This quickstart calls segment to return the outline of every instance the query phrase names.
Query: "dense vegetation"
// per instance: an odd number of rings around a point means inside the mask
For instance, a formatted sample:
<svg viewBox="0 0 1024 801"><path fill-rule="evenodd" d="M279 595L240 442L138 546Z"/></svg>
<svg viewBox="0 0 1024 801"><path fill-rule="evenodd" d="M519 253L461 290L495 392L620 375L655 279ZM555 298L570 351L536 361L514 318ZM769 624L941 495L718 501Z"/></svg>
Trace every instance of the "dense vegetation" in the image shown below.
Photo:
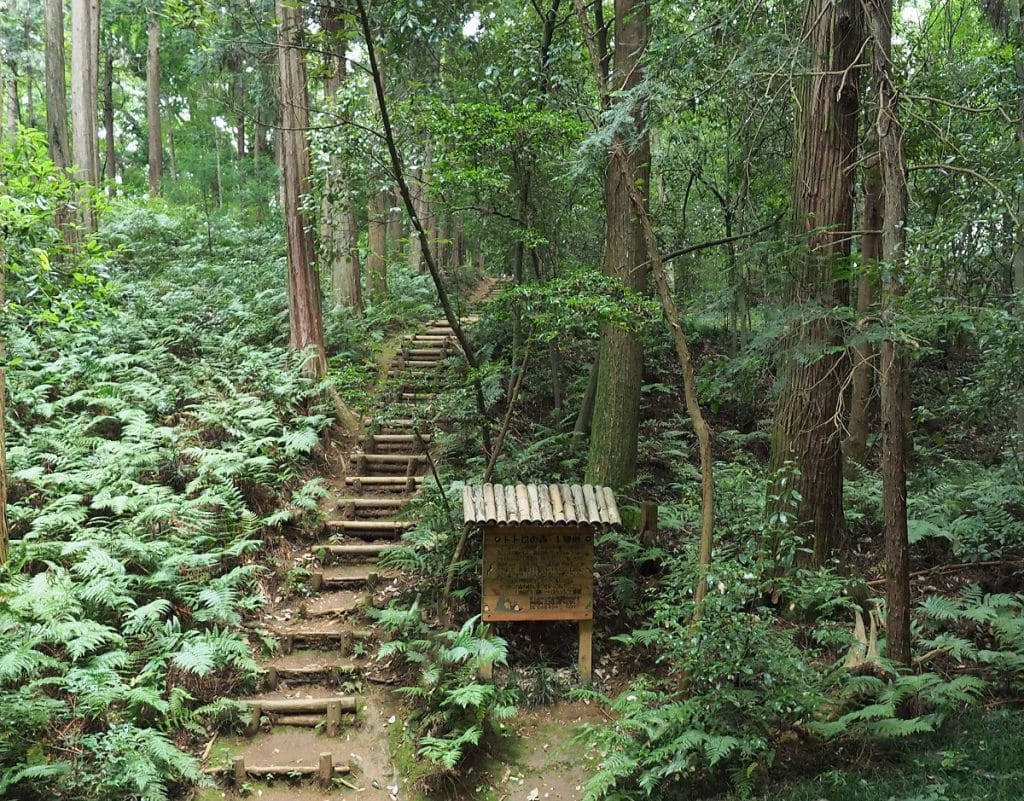
<svg viewBox="0 0 1024 801"><path fill-rule="evenodd" d="M983 771L1015 798L1024 788L1012 751L982 744L987 726L1013 729L1024 675L1024 192L1024 34L1017 5L956 0L892 8L883 3L542 3L322 2L303 9L256 0L105 4L94 28L70 25L72 50L93 29L97 75L71 83L72 131L101 128L100 141L67 143L65 83L63 3L11 0L0 28L7 123L0 144L2 450L0 608L0 795L16 798L171 798L200 781L196 756L211 733L238 724L235 695L255 685L263 639L251 620L277 585L275 549L318 523L332 445L346 445L355 415L380 406L377 368L397 331L453 310L485 269L509 287L466 336L437 405L446 495L431 488L415 508L417 525L383 561L404 574L394 604L378 612L381 663L403 682L420 788L450 788L516 708L570 696L605 705L609 724L588 726L578 746L602 755L585 791L589 799L690 798L725 792L754 796L789 773L816 773L791 796L939 798L976 792ZM595 688L575 686L565 628L480 626L478 543L460 553L459 482L579 481L614 485L627 525L598 541L599 671ZM927 787L882 773L877 792L855 770L863 761L944 779ZM641 532L643 503L658 503L659 532ZM815 20L833 20L845 35L823 46ZM476 676L490 662L503 667L492 685Z"/></svg>

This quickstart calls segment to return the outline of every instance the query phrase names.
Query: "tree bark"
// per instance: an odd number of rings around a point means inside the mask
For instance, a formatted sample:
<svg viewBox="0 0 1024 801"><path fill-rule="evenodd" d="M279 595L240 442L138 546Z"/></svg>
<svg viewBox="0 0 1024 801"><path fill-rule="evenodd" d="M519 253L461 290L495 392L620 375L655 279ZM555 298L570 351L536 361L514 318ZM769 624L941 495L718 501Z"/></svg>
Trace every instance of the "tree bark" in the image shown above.
<svg viewBox="0 0 1024 801"><path fill-rule="evenodd" d="M901 343L887 335L881 346L881 406L884 540L887 601L887 657L909 666L911 662L909 555L907 521L907 462L909 430L909 364ZM902 124L900 120L892 59L892 0L867 0L868 16L873 44L872 63L878 107L877 127L884 198L882 257L888 267L883 285L884 322L890 333L900 313L901 275L904 269L908 195Z"/></svg>
<svg viewBox="0 0 1024 801"><path fill-rule="evenodd" d="M390 205L389 193L381 187L381 175L376 171L371 171L368 204L367 269L367 292L375 301L385 297L387 293L387 224ZM369 101L374 117L378 119L381 115L380 102L375 85L372 81L369 86ZM379 76L382 86L387 85L383 71Z"/></svg>
<svg viewBox="0 0 1024 801"><path fill-rule="evenodd" d="M397 261L400 257L402 249L403 231L401 205L401 198L397 188L393 187L388 199L389 205L387 220L387 230L386 234L387 242L386 250L389 258L393 261Z"/></svg>
<svg viewBox="0 0 1024 801"><path fill-rule="evenodd" d="M71 9L72 31L72 61L71 70L75 78L71 86L72 128L72 148L75 177L82 182L95 186L98 182L97 103L97 62L98 46L93 41L94 32L98 33L98 0L72 0ZM84 195L79 201L81 228L87 233L95 231L97 224L95 209Z"/></svg>
<svg viewBox="0 0 1024 801"><path fill-rule="evenodd" d="M588 482L620 489L635 480L640 394L643 366L643 351L638 335L611 324L602 327L598 358L599 369L586 476ZM608 166L605 177L606 227L604 273L618 278L630 291L641 292L645 289L649 267L647 253L637 210L633 208L626 177L621 170ZM644 78L640 60L647 43L647 4L641 0L615 0L614 90L626 92L637 86ZM650 152L642 108L635 108L633 129L630 136L620 133L614 138L612 150L623 150L626 171L641 189L646 204L649 187Z"/></svg>
<svg viewBox="0 0 1024 801"><path fill-rule="evenodd" d="M13 138L17 133L21 115L20 106L20 97L18 83L18 79L16 74L11 67L9 68L10 75L7 81L6 88L7 92L6 96L7 104L7 125L9 134Z"/></svg>
<svg viewBox="0 0 1024 801"><path fill-rule="evenodd" d="M1011 30L1008 32L1012 47L1014 71L1019 92L1016 137L1019 155L1024 158L1024 89L1019 88L1024 86L1024 22L1020 0L1010 0L1009 5ZM1020 302L1024 304L1024 184L1018 191L1016 215L1016 226L1012 268L1012 287ZM1024 447L1024 400L1019 400L1017 405L1016 420L1018 447Z"/></svg>
<svg viewBox="0 0 1024 801"><path fill-rule="evenodd" d="M9 532L7 516L7 477L5 432L6 408L6 343L3 332L0 332L0 566L7 564L9 551ZM5 315L5 289L7 262L5 240L0 236L0 319Z"/></svg>
<svg viewBox="0 0 1024 801"><path fill-rule="evenodd" d="M798 318L785 338L779 368L780 395L777 402L772 443L771 468L775 476L789 462L799 470L796 532L812 553L799 552L798 561L819 565L844 541L843 482L841 458L842 424L840 406L843 376L848 360L842 350L843 335L830 312L847 303L847 279L835 277L849 264L859 110L859 70L857 63L863 40L860 0L809 0L805 6L804 37L810 48L810 73L802 85L795 134L791 230L796 243L786 297ZM776 484L769 493L770 499L782 496Z"/></svg>
<svg viewBox="0 0 1024 801"><path fill-rule="evenodd" d="M160 195L163 175L163 158L160 107L160 20L153 12L149 17L147 29L148 35L147 62L147 96L146 101L148 136L148 183L150 196Z"/></svg>
<svg viewBox="0 0 1024 801"><path fill-rule="evenodd" d="M426 232L432 252L436 252L435 233L435 222L432 212L429 190L433 157L433 148L430 142L426 142L423 153L423 165L417 170L410 187L417 215ZM409 264L412 269L421 272L425 271L420 249L410 244L409 253Z"/></svg>
<svg viewBox="0 0 1024 801"><path fill-rule="evenodd" d="M321 207L322 218L321 231L321 264L330 271L333 304L350 307L357 314L362 314L361 270L358 247L358 227L349 184L349 171L343 155L333 151L330 156L330 165L325 179ZM336 113L341 113L336 104L337 95L347 76L346 59L347 39L340 4L332 3L324 7L321 22L331 53L329 57L325 79L325 92L329 107L334 108Z"/></svg>
<svg viewBox="0 0 1024 801"><path fill-rule="evenodd" d="M45 78L47 133L50 158L59 169L66 170L71 164L68 139L67 92L65 69L64 20L62 0L45 0L44 10L45 52Z"/></svg>
<svg viewBox="0 0 1024 801"><path fill-rule="evenodd" d="M105 173L108 195L112 197L116 196L116 182L117 168L115 142L114 109L113 102L113 54L108 46L105 55L104 93L103 109L105 136Z"/></svg>
<svg viewBox="0 0 1024 801"><path fill-rule="evenodd" d="M367 291L374 300L380 300L387 295L387 218L389 211L389 193L384 190L371 188L368 211L367 268Z"/></svg>
<svg viewBox="0 0 1024 801"><path fill-rule="evenodd" d="M289 299L290 345L295 350L311 352L303 370L309 377L322 378L327 372L319 281L312 262L315 251L310 220L301 199L310 192L310 162L307 134L309 128L306 74L302 50L297 43L301 33L301 16L295 5L287 0L275 0L278 23L278 59L282 121L281 129L284 209L287 231Z"/></svg>
<svg viewBox="0 0 1024 801"><path fill-rule="evenodd" d="M864 171L864 205L860 252L861 263L857 281L857 316L862 326L874 302L874 270L881 255L882 237L881 233L884 199L878 153L878 140L872 131L865 142ZM864 466L868 433L868 420L876 366L874 348L869 342L859 342L853 349L852 382L847 434L844 444L844 458L849 462Z"/></svg>

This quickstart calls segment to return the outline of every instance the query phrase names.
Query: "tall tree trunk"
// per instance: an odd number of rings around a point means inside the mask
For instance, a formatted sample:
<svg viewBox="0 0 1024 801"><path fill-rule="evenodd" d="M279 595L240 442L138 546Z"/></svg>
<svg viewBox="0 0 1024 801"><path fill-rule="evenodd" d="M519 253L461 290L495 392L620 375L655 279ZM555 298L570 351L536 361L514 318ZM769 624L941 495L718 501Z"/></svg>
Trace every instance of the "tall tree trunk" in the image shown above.
<svg viewBox="0 0 1024 801"><path fill-rule="evenodd" d="M1011 28L1008 33L1013 51L1013 61L1018 93L1016 137L1019 155L1024 158L1024 19L1022 15L1021 0L1009 0L1009 17ZM1016 226L1012 268L1012 285L1019 302L1024 305L1024 185L1018 190L1016 216ZM1019 447L1024 447L1024 398L1017 403L1016 423Z"/></svg>
<svg viewBox="0 0 1024 801"><path fill-rule="evenodd" d="M113 198L116 194L116 181L117 169L115 143L114 108L113 101L113 54L108 46L105 55L104 93L103 109L105 136L105 174L109 196Z"/></svg>
<svg viewBox="0 0 1024 801"><path fill-rule="evenodd" d="M380 300L387 295L387 266L386 257L387 235L387 217L389 210L389 193L384 190L371 188L368 213L367 266L367 288L370 295L374 300Z"/></svg>
<svg viewBox="0 0 1024 801"><path fill-rule="evenodd" d="M236 73L233 78L234 82L233 93L233 101L235 109L235 127L236 159L243 160L246 154L245 104L246 90L245 81L240 73ZM244 65L240 63L238 68L242 69Z"/></svg>
<svg viewBox="0 0 1024 801"><path fill-rule="evenodd" d="M68 135L66 69L65 54L63 0L45 0L44 8L45 80L47 128L49 152L51 159L58 168L65 170L71 165Z"/></svg>
<svg viewBox="0 0 1024 801"><path fill-rule="evenodd" d="M176 145L174 133L174 124L176 120L176 115L172 115L169 120L167 133L169 165L172 179L177 181L179 175L177 166L176 151Z"/></svg>
<svg viewBox="0 0 1024 801"><path fill-rule="evenodd" d="M620 489L634 480L636 467L640 395L643 366L643 351L638 335L611 324L602 327L598 358L599 368L586 476L588 482ZM605 243L605 274L618 278L631 291L642 292L647 285L648 256L638 215L632 204L627 183L621 170L608 167L605 177L606 226ZM647 44L647 4L642 0L615 0L615 29L613 90L627 93L643 81L641 58ZM611 147L625 150L625 168L642 191L646 203L649 186L650 153L643 108L635 108L633 128L629 135L618 133Z"/></svg>
<svg viewBox="0 0 1024 801"><path fill-rule="evenodd" d="M9 75L6 86L7 92L7 123L8 131L12 138L17 134L21 114L20 107L20 99L17 75L12 68L9 67Z"/></svg>
<svg viewBox="0 0 1024 801"><path fill-rule="evenodd" d="M97 102L97 65L98 46L93 43L94 32L98 32L98 0L72 0L71 9L72 31L72 59L71 71L76 79L71 84L72 138L72 148L75 177L79 180L94 186L98 183ZM80 224L85 232L94 232L97 225L95 210L87 198L81 197L79 203L81 214Z"/></svg>
<svg viewBox="0 0 1024 801"><path fill-rule="evenodd" d="M881 172L877 150L879 144L873 125L865 143L864 170L864 203L860 255L861 266L857 279L857 297L856 304L857 318L863 324L874 302L874 267L881 255L883 206L884 202ZM844 456L847 461L863 466L865 462L870 404L876 367L874 349L870 342L858 342L853 349L852 384L846 440L844 444Z"/></svg>
<svg viewBox="0 0 1024 801"><path fill-rule="evenodd" d="M302 203L302 198L310 192L310 160L307 134L309 125L306 74L302 50L298 44L301 32L300 10L288 0L276 0L276 11L279 22L278 37L278 60L282 117L282 151L284 210L287 232L289 299L290 345L295 350L312 350L312 357L305 362L304 369L310 377L323 377L327 371L319 280L312 263L315 253L311 223Z"/></svg>
<svg viewBox="0 0 1024 801"><path fill-rule="evenodd" d="M860 0L808 0L804 14L804 38L810 49L810 73L802 85L795 134L792 198L792 233L796 241L786 297L799 318L785 338L779 369L780 388L772 441L771 468L776 477L788 462L799 470L796 530L812 553L809 560L801 551L799 560L819 565L844 541L843 482L841 459L842 425L840 403L846 359L840 348L844 338L829 310L847 304L848 283L834 277L849 259L857 152L859 96L857 61L863 39ZM777 483L768 496L775 499L785 496Z"/></svg>
<svg viewBox="0 0 1024 801"><path fill-rule="evenodd" d="M390 206L389 193L380 187L381 177L377 171L371 171L369 184L367 254L367 289L370 296L376 301L385 297L387 293L386 273L387 269L387 219ZM369 88L371 109L375 118L381 118L380 102L374 85L371 81ZM386 84L385 76L382 72L380 80Z"/></svg>
<svg viewBox="0 0 1024 801"><path fill-rule="evenodd" d="M397 188L393 188L389 200L389 207L387 219L387 248L388 258L396 262L400 257L402 249L403 231L401 205L402 201Z"/></svg>
<svg viewBox="0 0 1024 801"><path fill-rule="evenodd" d="M321 205L321 268L331 271L332 303L352 308L357 314L362 314L361 269L358 245L358 228L349 180L349 171L343 153L331 152L330 165L326 175ZM347 40L343 19L344 10L339 1L324 6L321 23L327 39L327 46L333 49L329 59L325 81L325 91L329 106L338 114L342 113L336 103L337 95L347 76L346 60Z"/></svg>
<svg viewBox="0 0 1024 801"><path fill-rule="evenodd" d="M412 194L417 215L427 234L428 241L432 250L436 254L435 229L436 223L433 215L429 189L432 174L433 148L429 141L424 146L422 165L416 172L411 185ZM409 264L412 270L422 272L426 269L422 262L420 249L410 244L409 253Z"/></svg>
<svg viewBox="0 0 1024 801"><path fill-rule="evenodd" d="M0 567L8 562L9 542L9 533L7 517L7 476L5 431L6 409L6 343L3 332L0 330ZM0 319L5 316L5 289L7 262L5 240L0 236Z"/></svg>
<svg viewBox="0 0 1024 801"><path fill-rule="evenodd" d="M887 657L908 666L911 660L909 553L907 522L907 462L909 431L909 363L902 344L888 334L881 345L881 406L884 538L887 603ZM882 257L889 267L883 286L884 322L891 332L900 313L901 277L904 267L908 195L902 124L900 120L892 59L892 0L870 0L867 4L873 49L872 64L878 107L877 127L884 198Z"/></svg>
<svg viewBox="0 0 1024 801"><path fill-rule="evenodd" d="M151 197L160 194L163 174L163 155L160 104L160 23L158 16L153 12L148 19L147 79L147 96L146 100L148 135L148 186Z"/></svg>

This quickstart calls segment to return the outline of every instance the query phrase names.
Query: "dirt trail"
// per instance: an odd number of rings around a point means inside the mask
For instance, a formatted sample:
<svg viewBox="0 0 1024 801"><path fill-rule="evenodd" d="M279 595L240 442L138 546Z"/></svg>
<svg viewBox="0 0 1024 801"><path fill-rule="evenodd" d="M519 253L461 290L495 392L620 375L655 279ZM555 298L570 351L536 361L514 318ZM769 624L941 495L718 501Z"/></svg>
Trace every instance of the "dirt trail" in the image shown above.
<svg viewBox="0 0 1024 801"><path fill-rule="evenodd" d="M453 331L446 321L434 320L404 339L386 364L387 389L378 399L385 412L344 458L337 459L338 473L327 478L333 494L325 508L326 522L318 540L310 546L294 545L287 570L291 592L274 600L253 629L277 647L261 664L267 672L261 693L242 699L250 707L250 723L245 736L219 738L210 750L204 769L219 785L199 792L198 801L243 798L329 799L358 797L362 801L389 801L410 796L389 755L390 727L400 721L401 709L383 688L373 685L372 634L365 616L366 608L380 602L381 590L391 579L376 566L379 554L400 539L408 524L401 511L417 493L428 472L427 449L432 448L431 410L442 360L459 353ZM479 303L497 292L494 279L484 279L470 295L469 304Z"/></svg>

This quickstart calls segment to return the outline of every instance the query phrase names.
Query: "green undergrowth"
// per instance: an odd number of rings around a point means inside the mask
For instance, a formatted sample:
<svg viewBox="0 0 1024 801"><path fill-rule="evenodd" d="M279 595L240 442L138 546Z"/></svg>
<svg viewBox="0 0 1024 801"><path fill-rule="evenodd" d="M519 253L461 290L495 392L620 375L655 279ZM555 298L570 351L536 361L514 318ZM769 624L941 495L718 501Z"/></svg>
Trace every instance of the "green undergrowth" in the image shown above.
<svg viewBox="0 0 1024 801"><path fill-rule="evenodd" d="M9 565L0 575L0 796L24 799L165 799L200 778L189 746L235 718L235 704L224 697L248 686L257 673L242 620L263 602L264 551L282 531L315 521L324 487L313 475L320 443L333 418L322 393L329 382L350 397L360 389L360 374L336 371L321 385L301 377L301 360L288 350L282 243L276 230L242 226L226 216L209 222L189 211L127 204L104 211L105 228L80 256L63 251L53 212L67 192L27 133L20 162L35 170L7 183L18 218L8 235L8 455L12 546ZM33 202L17 206L18 191Z"/></svg>
<svg viewBox="0 0 1024 801"><path fill-rule="evenodd" d="M1024 750L1024 714L1017 708L977 710L956 720L939 733L894 744L883 751L847 750L821 755L822 770L812 777L778 784L756 798L760 801L950 801L954 799L976 799L980 801L1014 801L1024 796L1024 769L1020 757ZM835 767L823 768L830 763Z"/></svg>

